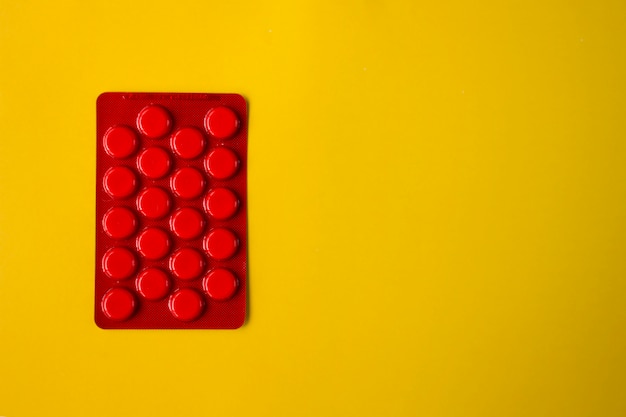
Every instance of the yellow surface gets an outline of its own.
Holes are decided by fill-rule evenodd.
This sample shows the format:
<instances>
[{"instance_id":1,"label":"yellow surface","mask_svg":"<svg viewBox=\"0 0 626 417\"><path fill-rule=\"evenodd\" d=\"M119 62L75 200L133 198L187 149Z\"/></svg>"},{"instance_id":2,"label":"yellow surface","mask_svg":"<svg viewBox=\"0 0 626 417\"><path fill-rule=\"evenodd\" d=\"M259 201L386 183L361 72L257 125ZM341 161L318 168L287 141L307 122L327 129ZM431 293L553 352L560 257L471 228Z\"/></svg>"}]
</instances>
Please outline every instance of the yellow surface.
<instances>
[{"instance_id":1,"label":"yellow surface","mask_svg":"<svg viewBox=\"0 0 626 417\"><path fill-rule=\"evenodd\" d=\"M416 2L375 1L279 3L188 1L0 1L0 415L8 417L73 416L499 416L626 416L626 4L620 1ZM95 158L95 99L102 91L239 92L249 100L249 207L250 317L244 328L234 331L103 331L93 322Z\"/></svg>"}]
</instances>

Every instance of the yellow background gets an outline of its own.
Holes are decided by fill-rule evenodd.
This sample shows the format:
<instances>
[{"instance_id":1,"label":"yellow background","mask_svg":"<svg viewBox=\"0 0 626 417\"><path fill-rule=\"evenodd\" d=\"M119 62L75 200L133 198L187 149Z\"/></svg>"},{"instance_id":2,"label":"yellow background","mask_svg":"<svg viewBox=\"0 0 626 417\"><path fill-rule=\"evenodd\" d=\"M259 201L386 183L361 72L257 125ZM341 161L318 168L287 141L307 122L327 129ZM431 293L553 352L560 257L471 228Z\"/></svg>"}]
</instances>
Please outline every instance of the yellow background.
<instances>
[{"instance_id":1,"label":"yellow background","mask_svg":"<svg viewBox=\"0 0 626 417\"><path fill-rule=\"evenodd\" d=\"M0 1L0 415L8 417L75 416L622 416L626 415L626 25L626 4L621 1L401 2L366 1L252 2L174 1ZM250 315L245 327L235 331L103 331L93 321L95 198L95 99L103 91L238 92L249 101L249 211Z\"/></svg>"}]
</instances>

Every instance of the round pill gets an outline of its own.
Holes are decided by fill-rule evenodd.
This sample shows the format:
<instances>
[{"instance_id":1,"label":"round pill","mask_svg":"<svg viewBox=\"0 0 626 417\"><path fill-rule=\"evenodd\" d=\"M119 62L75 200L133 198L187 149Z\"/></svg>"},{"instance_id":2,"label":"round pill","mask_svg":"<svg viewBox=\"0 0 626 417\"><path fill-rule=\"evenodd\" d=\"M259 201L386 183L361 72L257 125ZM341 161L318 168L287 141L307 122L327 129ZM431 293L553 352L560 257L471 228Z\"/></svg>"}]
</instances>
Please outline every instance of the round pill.
<instances>
[{"instance_id":1,"label":"round pill","mask_svg":"<svg viewBox=\"0 0 626 417\"><path fill-rule=\"evenodd\" d=\"M192 199L201 195L205 186L205 180L202 174L196 169L189 167L185 167L176 171L172 177L170 184L173 192L179 197L185 199Z\"/></svg>"},{"instance_id":2,"label":"round pill","mask_svg":"<svg viewBox=\"0 0 626 417\"><path fill-rule=\"evenodd\" d=\"M127 158L134 153L137 147L137 136L133 130L125 126L114 126L109 128L104 135L103 140L104 149L111 157L119 159Z\"/></svg>"},{"instance_id":3,"label":"round pill","mask_svg":"<svg viewBox=\"0 0 626 417\"><path fill-rule=\"evenodd\" d=\"M234 192L226 188L215 188L207 194L204 200L204 207L207 213L217 220L223 220L232 217L237 210L239 204L239 200Z\"/></svg>"},{"instance_id":4,"label":"round pill","mask_svg":"<svg viewBox=\"0 0 626 417\"><path fill-rule=\"evenodd\" d=\"M137 266L136 256L128 249L121 247L113 247L104 254L102 261L102 269L109 277L115 280L121 280L129 278L135 271Z\"/></svg>"},{"instance_id":5,"label":"round pill","mask_svg":"<svg viewBox=\"0 0 626 417\"><path fill-rule=\"evenodd\" d=\"M212 136L218 139L226 139L232 137L238 130L240 122L234 111L227 107L222 106L216 107L209 110L205 117L204 123L206 131Z\"/></svg>"},{"instance_id":6,"label":"round pill","mask_svg":"<svg viewBox=\"0 0 626 417\"><path fill-rule=\"evenodd\" d=\"M161 259L169 253L170 243L170 238L166 232L158 228L148 228L142 231L137 238L136 243L137 249L141 255L148 259L153 260Z\"/></svg>"},{"instance_id":7,"label":"round pill","mask_svg":"<svg viewBox=\"0 0 626 417\"><path fill-rule=\"evenodd\" d=\"M183 321L191 321L196 319L201 316L205 305L204 300L201 294L194 290L189 288L182 288L171 295L168 303L168 307L173 316L177 319Z\"/></svg>"},{"instance_id":8,"label":"round pill","mask_svg":"<svg viewBox=\"0 0 626 417\"><path fill-rule=\"evenodd\" d=\"M150 219L158 219L163 217L169 213L171 204L171 199L169 194L164 190L158 187L150 187L141 191L138 196L136 201L137 209L145 216Z\"/></svg>"},{"instance_id":9,"label":"round pill","mask_svg":"<svg viewBox=\"0 0 626 417\"><path fill-rule=\"evenodd\" d=\"M109 319L117 321L124 321L131 317L134 312L136 307L136 303L134 295L126 289L122 288L112 288L106 292L101 301L101 308L104 313Z\"/></svg>"},{"instance_id":10,"label":"round pill","mask_svg":"<svg viewBox=\"0 0 626 417\"><path fill-rule=\"evenodd\" d=\"M173 274L180 279L185 280L191 280L200 276L204 270L205 262L201 253L194 249L190 248L182 248L175 252L171 257L169 261L169 267Z\"/></svg>"},{"instance_id":11,"label":"round pill","mask_svg":"<svg viewBox=\"0 0 626 417\"><path fill-rule=\"evenodd\" d=\"M156 105L150 105L143 108L139 113L137 117L137 126L140 132L146 136L155 139L166 135L170 130L172 126L172 120L168 111L163 107Z\"/></svg>"},{"instance_id":12,"label":"round pill","mask_svg":"<svg viewBox=\"0 0 626 417\"><path fill-rule=\"evenodd\" d=\"M183 239L192 239L197 237L204 231L205 221L203 215L195 209L189 207L185 207L178 210L173 214L170 220L170 226L175 235Z\"/></svg>"},{"instance_id":13,"label":"round pill","mask_svg":"<svg viewBox=\"0 0 626 417\"><path fill-rule=\"evenodd\" d=\"M136 176L133 171L126 167L122 166L115 166L106 171L103 178L103 185L106 192L113 198L124 198L130 196L135 191L137 184Z\"/></svg>"},{"instance_id":14,"label":"round pill","mask_svg":"<svg viewBox=\"0 0 626 417\"><path fill-rule=\"evenodd\" d=\"M146 149L139 154L137 161L137 166L140 172L147 177L153 179L157 179L163 177L169 172L171 164L170 154L163 149L158 147L152 147Z\"/></svg>"},{"instance_id":15,"label":"round pill","mask_svg":"<svg viewBox=\"0 0 626 417\"><path fill-rule=\"evenodd\" d=\"M230 299L238 288L238 280L232 272L226 269L221 268L217 268L210 271L203 279L203 289L212 299L220 301Z\"/></svg>"},{"instance_id":16,"label":"round pill","mask_svg":"<svg viewBox=\"0 0 626 417\"><path fill-rule=\"evenodd\" d=\"M140 295L149 300L160 300L168 294L170 287L170 280L165 272L157 268L148 268L141 272L138 276L135 283L136 284L136 288Z\"/></svg>"},{"instance_id":17,"label":"round pill","mask_svg":"<svg viewBox=\"0 0 626 417\"><path fill-rule=\"evenodd\" d=\"M217 228L212 230L205 236L203 244L204 249L212 259L221 260L228 259L234 255L239 245L239 241L235 234L227 229L221 228Z\"/></svg>"},{"instance_id":18,"label":"round pill","mask_svg":"<svg viewBox=\"0 0 626 417\"><path fill-rule=\"evenodd\" d=\"M104 231L111 237L117 239L122 239L131 235L135 232L137 225L137 220L135 214L130 210L124 207L113 207L104 214L102 222Z\"/></svg>"},{"instance_id":19,"label":"round pill","mask_svg":"<svg viewBox=\"0 0 626 417\"><path fill-rule=\"evenodd\" d=\"M172 135L171 144L172 148L178 156L184 159L192 159L197 157L204 151L205 141L203 134L200 130L192 127L186 127L178 130Z\"/></svg>"},{"instance_id":20,"label":"round pill","mask_svg":"<svg viewBox=\"0 0 626 417\"><path fill-rule=\"evenodd\" d=\"M224 147L219 147L212 150L207 156L204 161L205 169L213 178L220 179L226 179L232 177L236 172L240 163L239 159L233 151Z\"/></svg>"}]
</instances>

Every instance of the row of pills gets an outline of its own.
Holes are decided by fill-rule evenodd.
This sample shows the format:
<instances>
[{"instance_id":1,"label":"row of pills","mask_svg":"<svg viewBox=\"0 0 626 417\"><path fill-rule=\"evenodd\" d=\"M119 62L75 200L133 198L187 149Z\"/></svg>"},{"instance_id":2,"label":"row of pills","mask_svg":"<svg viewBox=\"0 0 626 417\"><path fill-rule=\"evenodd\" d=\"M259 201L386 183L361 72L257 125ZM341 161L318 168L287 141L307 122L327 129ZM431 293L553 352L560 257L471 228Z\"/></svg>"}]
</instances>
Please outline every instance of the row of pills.
<instances>
[{"instance_id":1,"label":"row of pills","mask_svg":"<svg viewBox=\"0 0 626 417\"><path fill-rule=\"evenodd\" d=\"M235 292L239 283L231 271L221 268L212 269L203 279L202 284L203 294L192 288L180 288L171 294L168 301L168 309L175 318L182 321L189 321L197 319L206 308L205 295L214 300L221 301L229 299ZM101 301L101 309L108 318L117 321L123 321L128 319L135 313L139 306L136 296L131 290L121 287L113 287L106 292ZM172 285L167 273L157 268L148 268L141 272L135 280L135 287L138 294L147 300L154 301L160 300L167 296L171 290Z\"/></svg>"}]
</instances>

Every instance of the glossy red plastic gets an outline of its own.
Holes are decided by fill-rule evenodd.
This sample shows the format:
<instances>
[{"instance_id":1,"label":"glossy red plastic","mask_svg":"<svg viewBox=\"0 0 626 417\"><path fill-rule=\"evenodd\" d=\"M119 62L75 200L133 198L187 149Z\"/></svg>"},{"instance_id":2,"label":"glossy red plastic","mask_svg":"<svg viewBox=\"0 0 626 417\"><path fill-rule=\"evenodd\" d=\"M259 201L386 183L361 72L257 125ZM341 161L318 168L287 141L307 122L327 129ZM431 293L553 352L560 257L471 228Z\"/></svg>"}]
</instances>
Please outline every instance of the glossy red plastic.
<instances>
[{"instance_id":1,"label":"glossy red plastic","mask_svg":"<svg viewBox=\"0 0 626 417\"><path fill-rule=\"evenodd\" d=\"M171 216L170 225L172 232L178 237L182 239L188 240L196 238L200 236L204 230L205 224L205 218L203 214L197 210L191 207L184 207L179 209Z\"/></svg>"},{"instance_id":2,"label":"glossy red plastic","mask_svg":"<svg viewBox=\"0 0 626 417\"><path fill-rule=\"evenodd\" d=\"M171 238L167 232L157 227L149 227L140 232L136 239L136 247L138 252L145 258L149 260L157 260L166 256L169 252L171 244Z\"/></svg>"},{"instance_id":3,"label":"glossy red plastic","mask_svg":"<svg viewBox=\"0 0 626 417\"><path fill-rule=\"evenodd\" d=\"M106 132L103 139L103 144L106 152L112 157L122 159L131 156L136 150L138 142L136 133L131 128L124 126L114 126L109 129Z\"/></svg>"},{"instance_id":4,"label":"glossy red plastic","mask_svg":"<svg viewBox=\"0 0 626 417\"><path fill-rule=\"evenodd\" d=\"M104 189L111 197L121 199L129 196L134 193L137 183L136 175L130 168L123 166L116 166L111 168L104 174L102 182Z\"/></svg>"},{"instance_id":5,"label":"glossy red plastic","mask_svg":"<svg viewBox=\"0 0 626 417\"><path fill-rule=\"evenodd\" d=\"M205 148L205 141L203 133L200 130L193 127L186 127L179 129L172 135L171 146L173 151L180 157L184 159L193 159L201 155Z\"/></svg>"},{"instance_id":6,"label":"glossy red plastic","mask_svg":"<svg viewBox=\"0 0 626 417\"><path fill-rule=\"evenodd\" d=\"M104 93L97 100L97 152L95 320L99 327L107 329L199 329L238 328L244 323L246 311L247 258L246 213L247 109L245 100L237 94Z\"/></svg>"},{"instance_id":7,"label":"glossy red plastic","mask_svg":"<svg viewBox=\"0 0 626 417\"><path fill-rule=\"evenodd\" d=\"M195 249L190 247L185 247L176 251L171 257L169 263L170 269L175 277L184 280L191 280L199 277L202 273L205 267L205 261L202 253Z\"/></svg>"},{"instance_id":8,"label":"glossy red plastic","mask_svg":"<svg viewBox=\"0 0 626 417\"><path fill-rule=\"evenodd\" d=\"M106 317L114 321L124 321L131 317L135 310L136 306L136 301L133 293L126 289L120 287L110 288L103 297L101 303L101 307Z\"/></svg>"},{"instance_id":9,"label":"glossy red plastic","mask_svg":"<svg viewBox=\"0 0 626 417\"><path fill-rule=\"evenodd\" d=\"M230 271L223 268L216 268L209 272L203 279L203 289L209 296L211 298L215 300L222 301L229 299L236 292L238 285L237 277Z\"/></svg>"},{"instance_id":10,"label":"glossy red plastic","mask_svg":"<svg viewBox=\"0 0 626 417\"><path fill-rule=\"evenodd\" d=\"M157 105L150 105L143 108L139 113L137 117L137 126L140 132L147 137L154 139L159 138L165 135L170 131L172 122L170 114L164 107Z\"/></svg>"},{"instance_id":11,"label":"glossy red plastic","mask_svg":"<svg viewBox=\"0 0 626 417\"><path fill-rule=\"evenodd\" d=\"M192 167L184 167L177 170L171 177L171 188L175 195L183 199L193 199L198 197L203 193L206 183L203 174L198 170Z\"/></svg>"},{"instance_id":12,"label":"glossy red plastic","mask_svg":"<svg viewBox=\"0 0 626 417\"><path fill-rule=\"evenodd\" d=\"M217 139L229 139L236 133L239 127L240 123L238 116L232 109L224 106L220 106L211 109L205 117L205 129L211 136Z\"/></svg>"},{"instance_id":13,"label":"glossy red plastic","mask_svg":"<svg viewBox=\"0 0 626 417\"><path fill-rule=\"evenodd\" d=\"M165 150L159 147L151 147L142 151L138 157L137 162L137 166L140 172L148 178L151 179L156 179L161 178L169 172L171 164L171 158L169 153Z\"/></svg>"},{"instance_id":14,"label":"glossy red plastic","mask_svg":"<svg viewBox=\"0 0 626 417\"><path fill-rule=\"evenodd\" d=\"M175 318L181 321L190 321L195 320L200 317L204 309L205 304L204 297L195 290L190 288L182 288L170 296L168 306L170 311Z\"/></svg>"},{"instance_id":15,"label":"glossy red plastic","mask_svg":"<svg viewBox=\"0 0 626 417\"><path fill-rule=\"evenodd\" d=\"M236 235L230 230L223 228L217 228L210 231L204 238L204 249L210 257L216 260L225 260L232 257L236 252L239 246L239 241Z\"/></svg>"},{"instance_id":16,"label":"glossy red plastic","mask_svg":"<svg viewBox=\"0 0 626 417\"><path fill-rule=\"evenodd\" d=\"M137 268L137 260L135 254L125 247L111 247L102 257L101 268L108 278L116 280L123 280L131 277Z\"/></svg>"},{"instance_id":17,"label":"glossy red plastic","mask_svg":"<svg viewBox=\"0 0 626 417\"><path fill-rule=\"evenodd\" d=\"M135 231L137 227L137 219L133 211L124 207L118 206L112 208L104 214L102 225L105 232L111 237L115 239L122 239L131 236Z\"/></svg>"},{"instance_id":18,"label":"glossy red plastic","mask_svg":"<svg viewBox=\"0 0 626 417\"><path fill-rule=\"evenodd\" d=\"M136 278L136 288L138 293L146 299L151 300L160 300L168 294L170 287L170 280L167 274L162 269L154 268L148 268L142 271Z\"/></svg>"},{"instance_id":19,"label":"glossy red plastic","mask_svg":"<svg viewBox=\"0 0 626 417\"><path fill-rule=\"evenodd\" d=\"M219 220L225 220L233 216L236 212L239 206L239 200L233 191L226 188L216 188L207 192L204 202L204 207L207 213L213 218Z\"/></svg>"},{"instance_id":20,"label":"glossy red plastic","mask_svg":"<svg viewBox=\"0 0 626 417\"><path fill-rule=\"evenodd\" d=\"M208 154L205 160L205 169L214 179L221 180L228 179L236 173L239 167L240 161L237 155L229 148L223 147L219 147L211 150Z\"/></svg>"},{"instance_id":21,"label":"glossy red plastic","mask_svg":"<svg viewBox=\"0 0 626 417\"><path fill-rule=\"evenodd\" d=\"M149 187L142 190L138 195L136 205L138 211L148 219L158 219L164 217L169 213L171 206L171 198L168 192L158 187Z\"/></svg>"}]
</instances>

